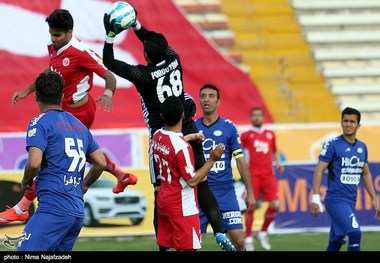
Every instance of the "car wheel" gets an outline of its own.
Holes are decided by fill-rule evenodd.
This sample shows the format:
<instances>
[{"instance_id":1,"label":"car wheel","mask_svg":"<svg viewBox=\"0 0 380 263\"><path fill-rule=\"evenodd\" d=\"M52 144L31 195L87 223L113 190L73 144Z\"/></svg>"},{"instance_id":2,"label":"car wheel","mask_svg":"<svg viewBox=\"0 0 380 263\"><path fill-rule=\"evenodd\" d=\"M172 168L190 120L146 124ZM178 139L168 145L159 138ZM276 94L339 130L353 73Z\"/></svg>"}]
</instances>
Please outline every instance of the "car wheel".
<instances>
[{"instance_id":1,"label":"car wheel","mask_svg":"<svg viewBox=\"0 0 380 263\"><path fill-rule=\"evenodd\" d=\"M92 210L89 204L85 204L84 211L84 216L83 225L89 227L89 226L93 226L97 224L98 222L93 216Z\"/></svg>"},{"instance_id":2,"label":"car wheel","mask_svg":"<svg viewBox=\"0 0 380 263\"><path fill-rule=\"evenodd\" d=\"M131 221L133 225L140 225L142 222L144 218L130 218Z\"/></svg>"}]
</instances>

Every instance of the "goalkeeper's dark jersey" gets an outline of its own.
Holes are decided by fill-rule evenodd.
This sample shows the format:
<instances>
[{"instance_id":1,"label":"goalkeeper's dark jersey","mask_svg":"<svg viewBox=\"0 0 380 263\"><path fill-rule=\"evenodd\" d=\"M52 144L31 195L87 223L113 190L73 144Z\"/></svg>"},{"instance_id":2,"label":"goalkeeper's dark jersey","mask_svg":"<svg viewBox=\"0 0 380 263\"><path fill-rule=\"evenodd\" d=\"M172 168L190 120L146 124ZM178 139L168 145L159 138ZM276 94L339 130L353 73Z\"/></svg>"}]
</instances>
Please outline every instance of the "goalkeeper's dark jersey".
<instances>
[{"instance_id":1,"label":"goalkeeper's dark jersey","mask_svg":"<svg viewBox=\"0 0 380 263\"><path fill-rule=\"evenodd\" d=\"M105 66L111 71L119 76L128 80L134 84L140 96L143 115L149 130L150 137L152 137L155 131L165 126L160 115L161 109L161 105L167 97L172 96L179 97L183 103L185 111L185 117L184 124L192 119L196 112L194 100L187 94L184 91L182 76L182 68L180 59L177 53L170 47L168 47L166 59L158 64L138 65L132 65L122 61L114 59L114 54L112 44L105 43L103 51L103 58ZM148 30L143 27L135 33L142 43Z\"/></svg>"}]
</instances>

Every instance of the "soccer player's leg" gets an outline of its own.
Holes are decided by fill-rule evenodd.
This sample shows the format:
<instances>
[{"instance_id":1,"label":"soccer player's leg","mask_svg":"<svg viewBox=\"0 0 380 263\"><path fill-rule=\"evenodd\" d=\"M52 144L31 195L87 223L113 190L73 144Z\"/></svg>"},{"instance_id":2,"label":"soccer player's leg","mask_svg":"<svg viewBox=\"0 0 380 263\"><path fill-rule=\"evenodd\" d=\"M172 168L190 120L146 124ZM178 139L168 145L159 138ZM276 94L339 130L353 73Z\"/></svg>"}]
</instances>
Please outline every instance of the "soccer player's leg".
<instances>
[{"instance_id":1,"label":"soccer player's leg","mask_svg":"<svg viewBox=\"0 0 380 263\"><path fill-rule=\"evenodd\" d=\"M347 251L360 251L361 233L360 226L355 216L355 210L354 212L355 203L339 200L330 199L326 198L324 202L326 210L331 219L331 225L329 244L326 251L338 251L336 250L332 250L339 246L339 242L342 245L346 243L346 235L348 238L348 242Z\"/></svg>"},{"instance_id":2,"label":"soccer player's leg","mask_svg":"<svg viewBox=\"0 0 380 263\"><path fill-rule=\"evenodd\" d=\"M262 194L263 201L270 201L267 210L265 211L263 224L260 230L256 235L255 238L259 241L261 246L266 250L271 250L271 245L269 242L268 233L268 229L270 225L274 220L276 216L278 209L279 205L278 194L278 188L277 181L275 176L268 176L263 180L262 185L263 189Z\"/></svg>"},{"instance_id":3,"label":"soccer player's leg","mask_svg":"<svg viewBox=\"0 0 380 263\"><path fill-rule=\"evenodd\" d=\"M70 228L67 233L63 238L55 249L55 251L72 251L74 244L78 237L83 225L83 218L74 218L73 222Z\"/></svg>"},{"instance_id":4,"label":"soccer player's leg","mask_svg":"<svg viewBox=\"0 0 380 263\"><path fill-rule=\"evenodd\" d=\"M0 224L6 224L15 221L26 221L29 217L29 213L28 211L30 206L33 202L36 197L36 191L35 193L36 185L34 179L31 187L33 191L25 193L22 198L16 205L12 207L8 207L5 211L0 213Z\"/></svg>"},{"instance_id":5,"label":"soccer player's leg","mask_svg":"<svg viewBox=\"0 0 380 263\"><path fill-rule=\"evenodd\" d=\"M117 178L117 182L116 186L111 190L115 193L123 192L125 188L129 185L134 185L138 182L138 177L130 173L125 172L118 166L103 152L107 163L106 171L110 173ZM87 103L79 107L75 108L62 107L65 111L66 110L71 113L76 117L88 128L90 128L94 121L95 117L96 107L96 103L94 99L89 94ZM86 160L90 163L90 160Z\"/></svg>"},{"instance_id":6,"label":"soccer player's leg","mask_svg":"<svg viewBox=\"0 0 380 263\"><path fill-rule=\"evenodd\" d=\"M237 251L246 251L244 239L243 223L242 216L238 202L234 186L230 185L225 187L221 189L212 189L213 192L217 200L222 214L223 222L223 226L227 233L233 245Z\"/></svg>"},{"instance_id":7,"label":"soccer player's leg","mask_svg":"<svg viewBox=\"0 0 380 263\"><path fill-rule=\"evenodd\" d=\"M36 211L30 219L26 225L23 234L24 237L20 240L19 245L17 251L55 251L58 245L63 238L76 220L76 218L72 216L62 215L58 215Z\"/></svg>"},{"instance_id":8,"label":"soccer player's leg","mask_svg":"<svg viewBox=\"0 0 380 263\"><path fill-rule=\"evenodd\" d=\"M252 229L254 220L254 211L250 213L249 214L247 210L245 212L245 246L247 251L254 251L254 245L252 233ZM261 191L262 191L260 178L253 176L255 177L251 177L251 181L254 192L255 199L258 203L261 197L262 199ZM255 209L258 209L257 205Z\"/></svg>"}]
</instances>

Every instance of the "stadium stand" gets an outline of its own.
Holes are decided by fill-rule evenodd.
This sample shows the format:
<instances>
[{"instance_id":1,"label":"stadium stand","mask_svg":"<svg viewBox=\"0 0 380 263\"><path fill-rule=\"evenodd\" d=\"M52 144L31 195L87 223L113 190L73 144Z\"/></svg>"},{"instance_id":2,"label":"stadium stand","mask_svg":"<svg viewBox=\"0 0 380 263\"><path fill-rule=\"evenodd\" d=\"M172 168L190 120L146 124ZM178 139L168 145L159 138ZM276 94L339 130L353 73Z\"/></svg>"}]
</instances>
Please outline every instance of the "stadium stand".
<instances>
[{"instance_id":1,"label":"stadium stand","mask_svg":"<svg viewBox=\"0 0 380 263\"><path fill-rule=\"evenodd\" d=\"M290 0L291 4L294 8L296 17L303 29L305 37L310 44L313 56L317 62L317 67L326 79L327 87L337 98L337 105L341 109L347 106L355 107L363 112L363 120L379 120L380 114L380 108L378 103L380 98L380 0L365 1L345 0L322 1Z\"/></svg>"},{"instance_id":2,"label":"stadium stand","mask_svg":"<svg viewBox=\"0 0 380 263\"><path fill-rule=\"evenodd\" d=\"M371 119L380 116L376 105L376 95L380 95L380 0L324 0L320 1L302 0L240 0L238 5L234 0L176 0L177 3L183 6L192 22L199 25L207 37L215 42L223 53L241 63L241 67L249 72L252 80L258 87L273 116L275 123L292 122L336 121L340 110L349 105L363 111L363 119ZM364 95L372 94L372 98Z\"/></svg>"},{"instance_id":3,"label":"stadium stand","mask_svg":"<svg viewBox=\"0 0 380 263\"><path fill-rule=\"evenodd\" d=\"M275 122L279 123L292 122L316 122L335 121L338 117L338 111L334 95L326 88L324 77L317 69L316 61L312 55L309 45L303 35L302 27L295 18L295 11L287 0L241 0L238 5L233 0L221 0L222 10L228 17L229 27L235 34L235 43L232 49L242 53L242 63L246 64L250 70L251 79L255 82L272 113Z\"/></svg>"}]
</instances>

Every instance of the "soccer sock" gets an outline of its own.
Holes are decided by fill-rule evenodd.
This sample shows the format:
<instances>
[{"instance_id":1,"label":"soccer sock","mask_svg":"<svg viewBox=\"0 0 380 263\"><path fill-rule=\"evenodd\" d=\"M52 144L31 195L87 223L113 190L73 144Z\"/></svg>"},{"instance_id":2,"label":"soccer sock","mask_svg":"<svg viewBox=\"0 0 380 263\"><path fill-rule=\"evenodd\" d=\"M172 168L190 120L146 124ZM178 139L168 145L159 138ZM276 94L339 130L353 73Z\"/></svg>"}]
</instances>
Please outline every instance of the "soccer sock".
<instances>
[{"instance_id":1,"label":"soccer sock","mask_svg":"<svg viewBox=\"0 0 380 263\"><path fill-rule=\"evenodd\" d=\"M254 219L254 212L248 213L246 210L245 215L245 219L246 233L246 237L251 237L252 235L252 227Z\"/></svg>"},{"instance_id":2,"label":"soccer sock","mask_svg":"<svg viewBox=\"0 0 380 263\"><path fill-rule=\"evenodd\" d=\"M222 215L219 209L219 206L215 197L209 188L207 180L198 184L197 188L198 194L198 199L199 205L203 212L206 216L213 230L214 234L214 235L219 232L224 234L224 230L222 222Z\"/></svg>"},{"instance_id":3,"label":"soccer sock","mask_svg":"<svg viewBox=\"0 0 380 263\"><path fill-rule=\"evenodd\" d=\"M360 246L361 240L361 232L359 231L354 231L356 232L351 232L347 234L348 236L348 242L347 251L359 251L361 250Z\"/></svg>"},{"instance_id":4,"label":"soccer sock","mask_svg":"<svg viewBox=\"0 0 380 263\"><path fill-rule=\"evenodd\" d=\"M32 204L33 200L29 200L29 199L25 197L25 194L20 201L14 207L16 211L16 213L21 215L22 214L29 209L30 205Z\"/></svg>"},{"instance_id":5,"label":"soccer sock","mask_svg":"<svg viewBox=\"0 0 380 263\"><path fill-rule=\"evenodd\" d=\"M336 241L330 241L328 244L328 248L327 246L326 251L331 252L335 252L340 250L342 245L342 244Z\"/></svg>"},{"instance_id":6,"label":"soccer sock","mask_svg":"<svg viewBox=\"0 0 380 263\"><path fill-rule=\"evenodd\" d=\"M31 192L26 192L24 193L24 197L30 201L33 201L36 197L36 183L34 179L31 186L30 187L34 190ZM19 201L22 202L22 201L23 200ZM27 207L26 211L28 209Z\"/></svg>"},{"instance_id":7,"label":"soccer sock","mask_svg":"<svg viewBox=\"0 0 380 263\"><path fill-rule=\"evenodd\" d=\"M106 160L107 166L106 171L107 171L116 177L118 181L122 181L127 178L125 178L126 173L118 166L113 162L111 160L104 152L103 154Z\"/></svg>"},{"instance_id":8,"label":"soccer sock","mask_svg":"<svg viewBox=\"0 0 380 263\"><path fill-rule=\"evenodd\" d=\"M264 222L262 226L261 231L267 232L267 230L271 222L275 219L275 214L276 216L277 209L269 207L268 207L265 213L264 220Z\"/></svg>"}]
</instances>

